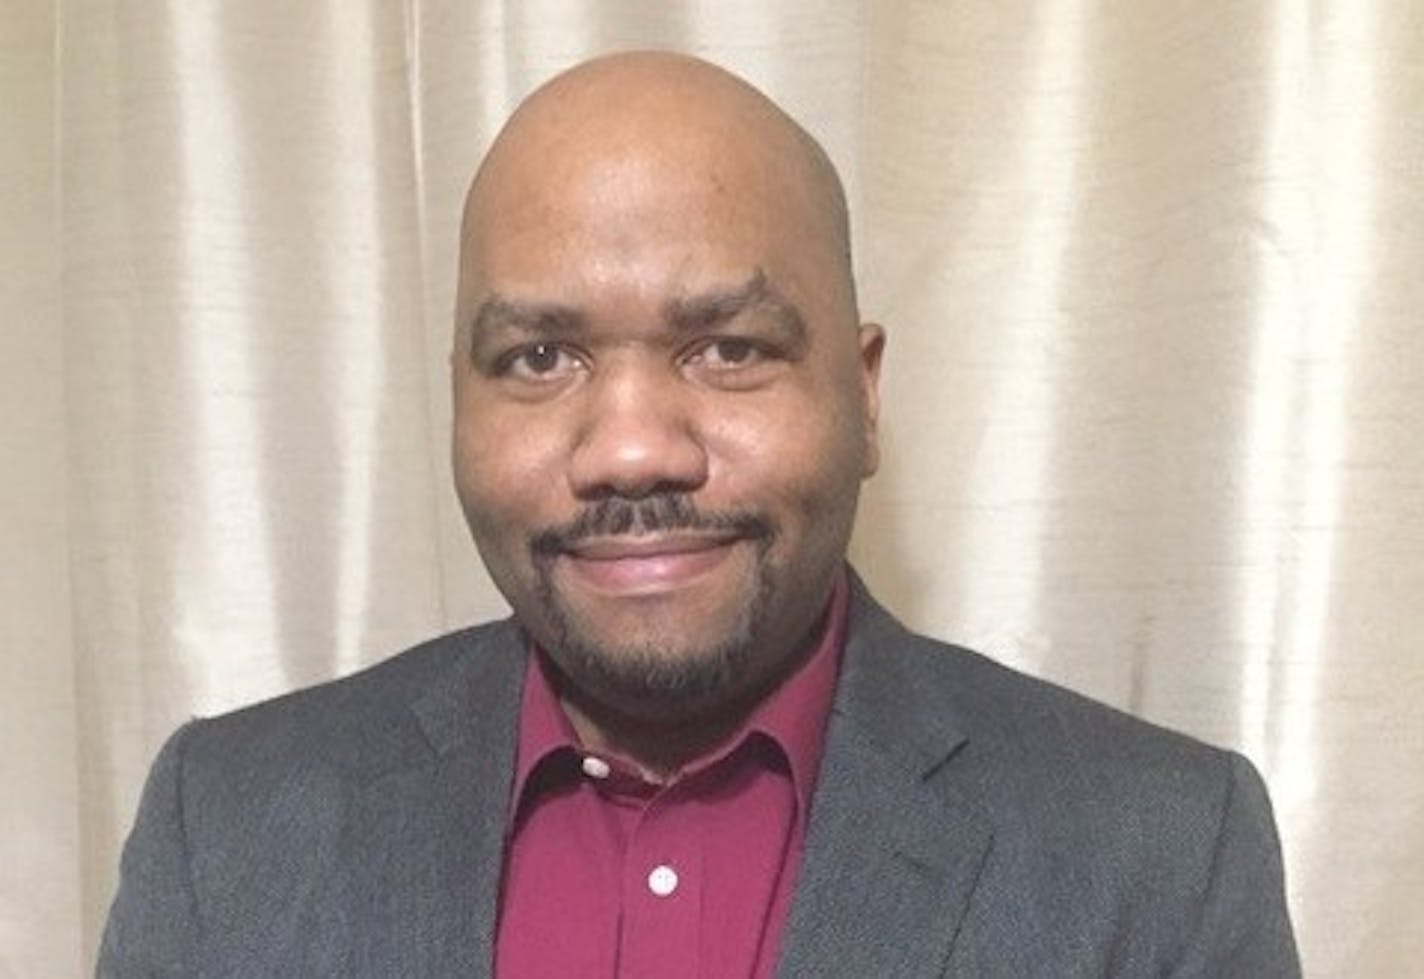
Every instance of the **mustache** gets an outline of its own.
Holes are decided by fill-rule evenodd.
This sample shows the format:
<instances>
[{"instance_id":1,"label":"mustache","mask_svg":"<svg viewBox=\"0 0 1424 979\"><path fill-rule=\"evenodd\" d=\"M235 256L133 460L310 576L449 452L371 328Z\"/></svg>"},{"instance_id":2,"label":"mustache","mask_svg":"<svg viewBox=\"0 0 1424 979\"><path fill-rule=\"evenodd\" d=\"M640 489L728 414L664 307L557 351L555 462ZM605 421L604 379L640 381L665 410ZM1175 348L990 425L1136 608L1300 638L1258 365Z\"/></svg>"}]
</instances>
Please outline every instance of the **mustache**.
<instances>
[{"instance_id":1,"label":"mustache","mask_svg":"<svg viewBox=\"0 0 1424 979\"><path fill-rule=\"evenodd\" d=\"M588 538L643 534L660 531L683 530L734 534L741 537L763 540L772 536L773 526L765 517L748 511L709 511L698 508L685 493L665 493L634 499L610 496L585 507L572 521L541 530L532 537L530 547L535 556L553 556Z\"/></svg>"}]
</instances>

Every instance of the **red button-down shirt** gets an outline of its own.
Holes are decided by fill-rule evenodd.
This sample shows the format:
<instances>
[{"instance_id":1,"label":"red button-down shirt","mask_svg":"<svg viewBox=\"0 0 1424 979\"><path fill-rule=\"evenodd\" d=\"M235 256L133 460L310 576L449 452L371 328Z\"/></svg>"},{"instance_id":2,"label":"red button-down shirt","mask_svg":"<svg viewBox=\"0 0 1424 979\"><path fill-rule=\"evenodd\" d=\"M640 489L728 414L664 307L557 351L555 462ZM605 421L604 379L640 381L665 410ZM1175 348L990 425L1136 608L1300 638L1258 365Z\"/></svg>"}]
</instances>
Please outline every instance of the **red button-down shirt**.
<instances>
[{"instance_id":1,"label":"red button-down shirt","mask_svg":"<svg viewBox=\"0 0 1424 979\"><path fill-rule=\"evenodd\" d=\"M584 752L561 708L540 652L531 657L521 708L511 835L507 844L496 951L496 973L502 979L675 977L679 979L771 976L800 864L806 824L845 635L848 591L843 574L833 593L820 640L812 655L756 708L724 746L688 765L669 785L650 785L625 763Z\"/></svg>"}]
</instances>

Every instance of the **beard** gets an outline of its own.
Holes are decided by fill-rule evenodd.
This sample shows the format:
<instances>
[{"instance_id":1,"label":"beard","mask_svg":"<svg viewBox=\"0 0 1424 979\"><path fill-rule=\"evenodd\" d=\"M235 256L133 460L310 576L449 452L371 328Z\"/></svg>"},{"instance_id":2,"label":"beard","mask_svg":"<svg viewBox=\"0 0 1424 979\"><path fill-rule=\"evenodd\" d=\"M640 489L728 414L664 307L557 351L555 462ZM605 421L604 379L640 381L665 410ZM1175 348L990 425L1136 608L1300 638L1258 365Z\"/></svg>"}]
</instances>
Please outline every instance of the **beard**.
<instances>
[{"instance_id":1,"label":"beard","mask_svg":"<svg viewBox=\"0 0 1424 979\"><path fill-rule=\"evenodd\" d=\"M769 520L753 513L700 511L682 494L666 494L635 500L608 498L588 507L573 522L535 534L530 544L545 634L540 644L576 692L631 716L654 720L695 720L759 693L758 674L767 672L767 650L762 648L771 605L776 593L776 575L767 558L775 533ZM661 530L731 531L755 545L755 559L741 599L714 628L614 638L581 626L582 615L554 585L553 565L557 556L585 537L647 534Z\"/></svg>"}]
</instances>

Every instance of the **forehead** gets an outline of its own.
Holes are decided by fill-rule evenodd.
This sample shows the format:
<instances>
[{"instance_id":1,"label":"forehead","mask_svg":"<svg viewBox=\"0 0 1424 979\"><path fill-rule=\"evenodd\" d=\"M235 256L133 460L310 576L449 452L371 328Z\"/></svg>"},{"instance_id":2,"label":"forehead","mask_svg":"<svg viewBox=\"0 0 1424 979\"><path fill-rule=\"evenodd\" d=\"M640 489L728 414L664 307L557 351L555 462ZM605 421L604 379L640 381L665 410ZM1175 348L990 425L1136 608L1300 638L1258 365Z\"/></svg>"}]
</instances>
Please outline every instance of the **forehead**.
<instances>
[{"instance_id":1,"label":"forehead","mask_svg":"<svg viewBox=\"0 0 1424 979\"><path fill-rule=\"evenodd\" d=\"M476 260L492 265L507 257L528 258L542 250L566 259L570 253L589 260L605 257L618 258L659 251L738 252L755 261L757 252L794 245L798 237L783 232L800 225L803 239L812 215L799 205L791 188L767 174L736 167L733 161L677 161L659 157L628 155L597 159L573 166L558 161L530 168L488 188L473 211L466 242Z\"/></svg>"},{"instance_id":2,"label":"forehead","mask_svg":"<svg viewBox=\"0 0 1424 979\"><path fill-rule=\"evenodd\" d=\"M758 267L785 289L798 291L800 281L827 273L834 264L833 232L806 176L775 144L733 138L716 130L702 129L651 139L612 134L605 140L589 140L586 134L553 133L491 156L470 194L462 244L462 292L561 281L569 287L594 288L620 281L696 290L702 284L743 280Z\"/></svg>"}]
</instances>

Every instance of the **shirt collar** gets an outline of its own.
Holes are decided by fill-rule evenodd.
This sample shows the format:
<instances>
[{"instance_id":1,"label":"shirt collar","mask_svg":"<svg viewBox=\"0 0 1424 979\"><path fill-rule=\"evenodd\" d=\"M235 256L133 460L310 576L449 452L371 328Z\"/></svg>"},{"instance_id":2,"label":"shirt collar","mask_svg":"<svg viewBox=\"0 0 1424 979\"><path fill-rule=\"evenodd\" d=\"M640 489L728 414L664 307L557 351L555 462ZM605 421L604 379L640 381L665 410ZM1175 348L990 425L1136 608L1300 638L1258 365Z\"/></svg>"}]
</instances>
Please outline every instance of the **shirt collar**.
<instances>
[{"instance_id":1,"label":"shirt collar","mask_svg":"<svg viewBox=\"0 0 1424 979\"><path fill-rule=\"evenodd\" d=\"M824 746L824 738L846 636L849 608L849 588L845 569L838 574L814 650L800 666L757 705L734 734L706 756L695 759L684 769L686 775L705 769L734 752L753 735L763 735L781 749L790 769L800 820L806 821ZM562 709L545 652L531 643L520 709L515 776L511 797L511 827L534 773L545 760L561 754L582 755L578 738Z\"/></svg>"}]
</instances>

